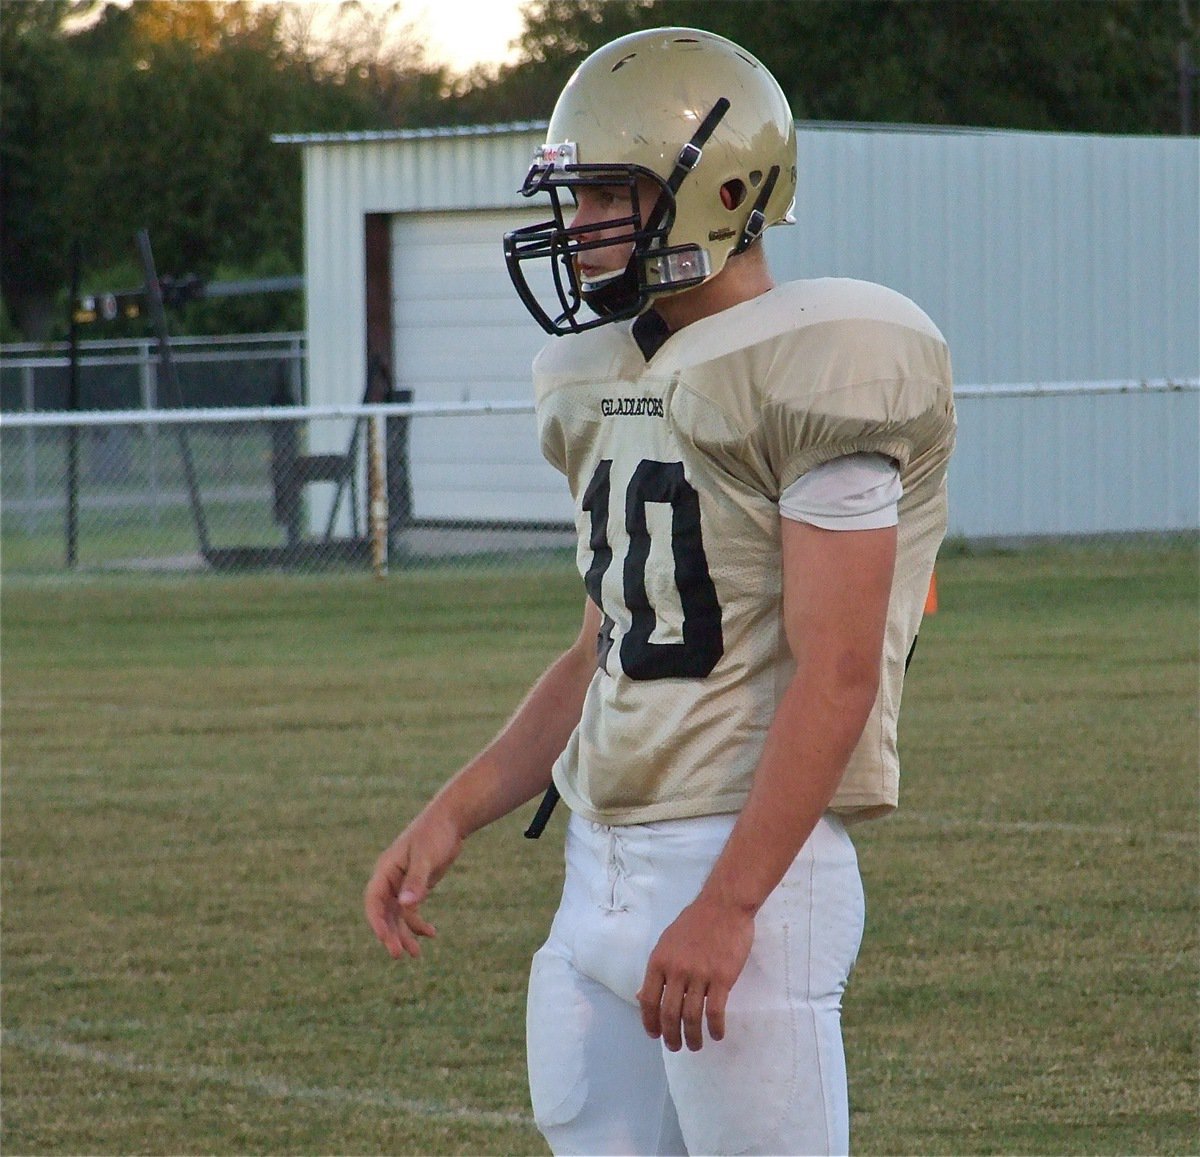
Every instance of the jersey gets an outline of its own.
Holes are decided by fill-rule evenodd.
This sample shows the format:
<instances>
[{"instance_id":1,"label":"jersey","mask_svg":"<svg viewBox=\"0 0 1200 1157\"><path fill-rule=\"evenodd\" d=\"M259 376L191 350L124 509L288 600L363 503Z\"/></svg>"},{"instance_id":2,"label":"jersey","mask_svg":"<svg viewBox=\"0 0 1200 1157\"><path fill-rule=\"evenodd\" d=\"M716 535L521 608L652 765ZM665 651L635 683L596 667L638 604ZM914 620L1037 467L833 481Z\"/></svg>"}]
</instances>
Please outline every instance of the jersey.
<instances>
[{"instance_id":1,"label":"jersey","mask_svg":"<svg viewBox=\"0 0 1200 1157\"><path fill-rule=\"evenodd\" d=\"M894 459L901 472L897 557L877 699L830 808L849 820L882 814L897 806L899 774L896 729L906 659L914 643L946 517L946 472L955 434L950 361L945 341L929 318L907 298L880 286L841 278L793 282L687 326L644 354L630 324L615 324L550 342L534 361L534 386L541 451L567 478L576 510L577 560L588 595L603 613L596 667L578 724L553 769L554 783L569 808L590 820L614 826L741 810L778 702L795 668L783 629L779 497L790 484L817 465L851 453L878 453Z\"/></svg>"}]
</instances>

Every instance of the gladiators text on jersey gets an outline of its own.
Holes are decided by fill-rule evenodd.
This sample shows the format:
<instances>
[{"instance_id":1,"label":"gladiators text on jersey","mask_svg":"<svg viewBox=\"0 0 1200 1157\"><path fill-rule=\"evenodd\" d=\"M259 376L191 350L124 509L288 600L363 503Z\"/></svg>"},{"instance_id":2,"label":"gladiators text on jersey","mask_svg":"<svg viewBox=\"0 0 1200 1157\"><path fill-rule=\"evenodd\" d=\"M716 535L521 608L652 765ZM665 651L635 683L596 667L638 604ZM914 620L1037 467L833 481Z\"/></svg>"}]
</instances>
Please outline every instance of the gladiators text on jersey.
<instances>
[{"instance_id":1,"label":"gladiators text on jersey","mask_svg":"<svg viewBox=\"0 0 1200 1157\"><path fill-rule=\"evenodd\" d=\"M661 418L665 416L662 397L620 397L618 398L605 398L601 400L601 412L605 417L620 416L647 416Z\"/></svg>"}]
</instances>

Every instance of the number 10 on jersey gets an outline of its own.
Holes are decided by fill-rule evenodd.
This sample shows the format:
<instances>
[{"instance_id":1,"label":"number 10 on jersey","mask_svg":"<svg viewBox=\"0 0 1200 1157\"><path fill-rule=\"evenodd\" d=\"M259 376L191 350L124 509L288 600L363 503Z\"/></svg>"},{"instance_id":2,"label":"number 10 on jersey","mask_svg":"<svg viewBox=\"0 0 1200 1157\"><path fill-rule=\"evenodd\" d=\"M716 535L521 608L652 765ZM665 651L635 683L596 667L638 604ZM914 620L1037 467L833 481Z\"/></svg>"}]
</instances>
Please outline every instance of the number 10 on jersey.
<instances>
[{"instance_id":1,"label":"number 10 on jersey","mask_svg":"<svg viewBox=\"0 0 1200 1157\"><path fill-rule=\"evenodd\" d=\"M722 615L703 544L699 496L685 476L682 462L666 462L643 459L634 470L625 492L624 521L629 546L623 563L622 597L630 625L619 643L620 668L633 680L708 677L723 653ZM603 604L602 580L614 560L609 534L612 459L599 461L584 494L582 507L590 516L590 547L593 555L584 579L587 593L605 615L599 641L598 664L607 671L615 622ZM646 507L653 502L670 506L670 560L683 614L681 642L660 642L651 640L659 619L647 589L647 570L651 563L652 530Z\"/></svg>"}]
</instances>

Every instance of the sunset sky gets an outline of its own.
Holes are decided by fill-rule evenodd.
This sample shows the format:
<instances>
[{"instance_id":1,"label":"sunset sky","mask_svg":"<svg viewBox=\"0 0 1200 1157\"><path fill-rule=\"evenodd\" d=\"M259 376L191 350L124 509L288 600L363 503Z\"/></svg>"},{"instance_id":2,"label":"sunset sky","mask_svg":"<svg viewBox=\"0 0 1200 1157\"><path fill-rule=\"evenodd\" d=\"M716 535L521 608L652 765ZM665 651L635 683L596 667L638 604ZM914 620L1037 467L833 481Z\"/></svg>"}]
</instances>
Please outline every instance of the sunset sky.
<instances>
[{"instance_id":1,"label":"sunset sky","mask_svg":"<svg viewBox=\"0 0 1200 1157\"><path fill-rule=\"evenodd\" d=\"M457 70L463 70L478 62L500 62L508 56L508 45L521 31L521 19L518 11L522 0L405 0L402 10L415 21L420 20L428 30L430 38L429 53L434 60L444 60Z\"/></svg>"}]
</instances>

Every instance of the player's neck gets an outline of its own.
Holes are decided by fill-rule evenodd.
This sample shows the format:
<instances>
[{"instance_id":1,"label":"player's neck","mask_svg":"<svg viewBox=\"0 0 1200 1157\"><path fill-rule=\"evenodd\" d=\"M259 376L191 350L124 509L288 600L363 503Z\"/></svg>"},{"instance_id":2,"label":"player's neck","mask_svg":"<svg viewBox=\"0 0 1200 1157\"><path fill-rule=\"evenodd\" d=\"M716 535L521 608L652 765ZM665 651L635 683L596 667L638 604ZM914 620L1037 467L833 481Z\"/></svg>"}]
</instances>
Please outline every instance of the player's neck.
<instances>
[{"instance_id":1,"label":"player's neck","mask_svg":"<svg viewBox=\"0 0 1200 1157\"><path fill-rule=\"evenodd\" d=\"M721 272L703 284L687 291L658 299L655 303L655 308L673 333L692 323L757 297L774 287L774 281L770 273L760 241L742 254L730 256Z\"/></svg>"}]
</instances>

